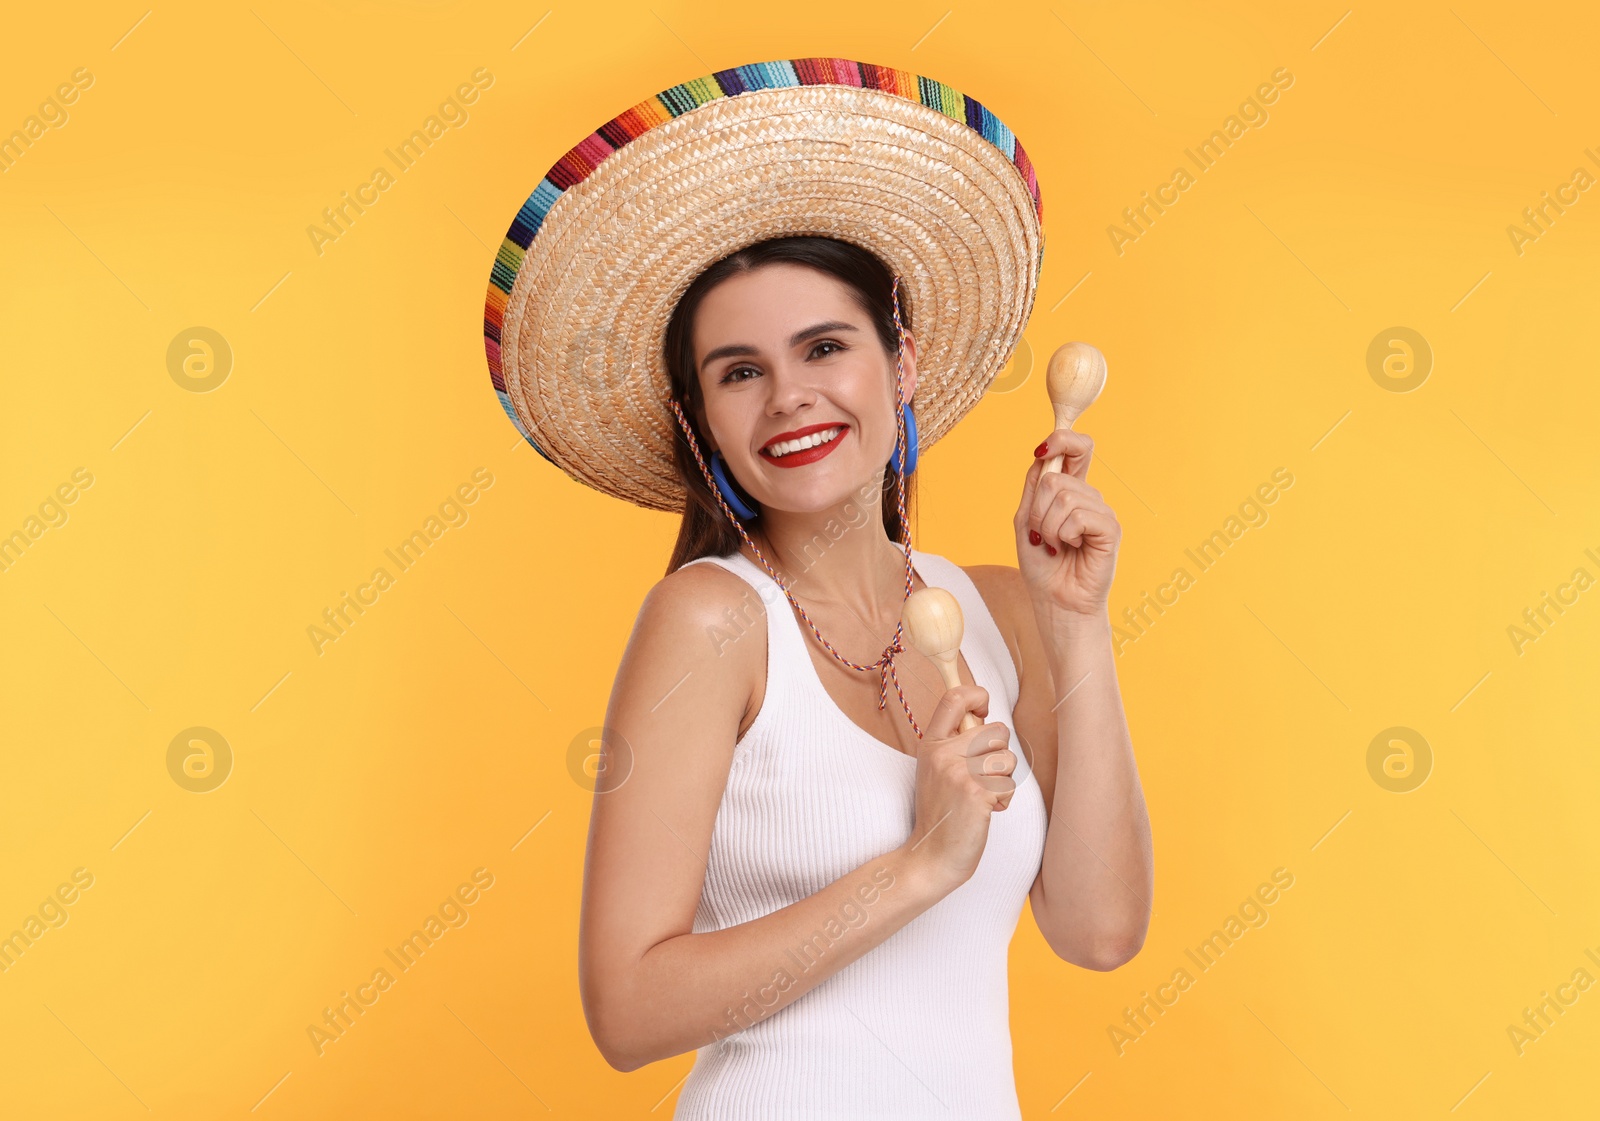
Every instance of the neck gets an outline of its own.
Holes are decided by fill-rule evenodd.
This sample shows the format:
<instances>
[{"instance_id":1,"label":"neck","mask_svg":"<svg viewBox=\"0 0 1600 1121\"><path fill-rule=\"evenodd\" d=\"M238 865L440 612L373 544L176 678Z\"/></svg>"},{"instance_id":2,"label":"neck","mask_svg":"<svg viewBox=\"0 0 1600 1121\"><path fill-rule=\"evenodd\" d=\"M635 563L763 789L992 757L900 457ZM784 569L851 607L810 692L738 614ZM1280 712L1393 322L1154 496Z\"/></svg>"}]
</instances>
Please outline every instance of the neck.
<instances>
[{"instance_id":1,"label":"neck","mask_svg":"<svg viewBox=\"0 0 1600 1121\"><path fill-rule=\"evenodd\" d=\"M881 516L881 496L875 495L869 499L851 500L830 509L805 513L768 509L763 512L759 526L749 533L783 583L803 605L825 605L843 607L874 628L892 631L901 614L905 596L905 547L888 539ZM740 550L759 566L760 562L745 545Z\"/></svg>"}]
</instances>

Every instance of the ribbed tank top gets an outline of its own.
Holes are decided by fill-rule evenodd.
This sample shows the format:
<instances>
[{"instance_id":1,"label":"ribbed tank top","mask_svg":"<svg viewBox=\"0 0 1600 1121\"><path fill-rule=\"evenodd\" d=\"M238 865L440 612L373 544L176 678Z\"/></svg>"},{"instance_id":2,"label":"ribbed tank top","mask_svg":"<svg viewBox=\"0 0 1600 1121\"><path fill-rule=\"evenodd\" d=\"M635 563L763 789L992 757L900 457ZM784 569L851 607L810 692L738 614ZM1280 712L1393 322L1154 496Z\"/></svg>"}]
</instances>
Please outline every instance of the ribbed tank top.
<instances>
[{"instance_id":1,"label":"ribbed tank top","mask_svg":"<svg viewBox=\"0 0 1600 1121\"><path fill-rule=\"evenodd\" d=\"M723 1027L723 1037L699 1048L674 1112L675 1121L840 1121L944 1117L975 1121L1020 1121L1009 1024L1008 946L1041 863L1046 829L1045 802L1012 730L1017 790L1007 808L992 815L984 854L969 880L858 959L774 1014L758 1021L760 993L754 991ZM766 690L759 714L738 743L715 821L693 932L722 929L754 920L815 893L847 873L905 843L913 829L916 761L855 725L829 696L808 654L809 637L779 586L756 562L737 554L697 559L730 569L751 584L766 606L768 646ZM1011 652L973 582L959 566L939 556L912 550L913 566L926 584L951 591L965 618L960 654L990 698L987 719L1011 725L1019 684ZM824 956L830 933L825 925L811 942L780 950L772 967L798 979ZM834 937L872 911L858 902L831 927Z\"/></svg>"}]
</instances>

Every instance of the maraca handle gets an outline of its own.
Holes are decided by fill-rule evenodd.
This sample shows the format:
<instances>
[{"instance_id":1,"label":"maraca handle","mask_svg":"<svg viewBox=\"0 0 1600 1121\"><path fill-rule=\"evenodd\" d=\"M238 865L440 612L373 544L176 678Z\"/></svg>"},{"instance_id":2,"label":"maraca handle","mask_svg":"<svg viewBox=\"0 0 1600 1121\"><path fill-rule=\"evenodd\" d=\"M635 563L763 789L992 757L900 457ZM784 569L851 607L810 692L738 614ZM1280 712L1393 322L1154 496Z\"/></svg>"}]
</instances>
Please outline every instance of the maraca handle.
<instances>
[{"instance_id":1,"label":"maraca handle","mask_svg":"<svg viewBox=\"0 0 1600 1121\"><path fill-rule=\"evenodd\" d=\"M956 662L954 652L947 658L934 658L947 689L956 687L962 684ZM962 733L980 727L982 722L969 711L963 714L959 729Z\"/></svg>"},{"instance_id":2,"label":"maraca handle","mask_svg":"<svg viewBox=\"0 0 1600 1121\"><path fill-rule=\"evenodd\" d=\"M1062 404L1053 405L1055 416L1055 426L1057 430L1070 429L1074 420L1080 415L1079 411L1070 405ZM1041 474L1046 474L1063 470L1065 456L1058 454L1050 457L1046 460L1041 470Z\"/></svg>"}]
</instances>

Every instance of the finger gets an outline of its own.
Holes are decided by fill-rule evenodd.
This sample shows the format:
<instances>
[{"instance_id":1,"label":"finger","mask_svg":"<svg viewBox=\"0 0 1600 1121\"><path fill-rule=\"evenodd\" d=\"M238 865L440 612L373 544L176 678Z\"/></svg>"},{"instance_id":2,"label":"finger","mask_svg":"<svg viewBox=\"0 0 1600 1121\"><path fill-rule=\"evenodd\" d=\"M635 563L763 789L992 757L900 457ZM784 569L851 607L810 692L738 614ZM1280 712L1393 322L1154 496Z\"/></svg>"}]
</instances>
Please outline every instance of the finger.
<instances>
[{"instance_id":1,"label":"finger","mask_svg":"<svg viewBox=\"0 0 1600 1121\"><path fill-rule=\"evenodd\" d=\"M1115 541L1120 528L1112 514L1083 505L1076 505L1062 511L1053 510L1045 520L1041 535L1046 541L1059 542L1078 549L1084 545L1108 545Z\"/></svg>"},{"instance_id":2,"label":"finger","mask_svg":"<svg viewBox=\"0 0 1600 1121\"><path fill-rule=\"evenodd\" d=\"M1046 541L1059 544L1064 543L1075 547L1081 543L1081 516L1083 509L1081 496L1063 491L1048 508L1041 520L1039 532Z\"/></svg>"},{"instance_id":3,"label":"finger","mask_svg":"<svg viewBox=\"0 0 1600 1121\"><path fill-rule=\"evenodd\" d=\"M1010 729L1002 722L985 723L971 732L964 753L970 758L974 759L1009 748Z\"/></svg>"},{"instance_id":4,"label":"finger","mask_svg":"<svg viewBox=\"0 0 1600 1121\"><path fill-rule=\"evenodd\" d=\"M1099 491L1082 480L1070 475L1053 475L1046 478L1034 500L1039 516L1035 528L1042 532L1053 508L1065 502L1067 508L1079 506L1109 514L1110 508Z\"/></svg>"},{"instance_id":5,"label":"finger","mask_svg":"<svg viewBox=\"0 0 1600 1121\"><path fill-rule=\"evenodd\" d=\"M994 799L1003 798L1009 799L1016 789L1016 784L1010 776L978 776L974 779L991 797L991 809Z\"/></svg>"},{"instance_id":6,"label":"finger","mask_svg":"<svg viewBox=\"0 0 1600 1121\"><path fill-rule=\"evenodd\" d=\"M1028 520L1029 528L1042 534L1044 520L1053 504L1060 500L1062 495L1072 496L1078 501L1092 504L1102 502L1099 492L1075 475L1059 473L1044 475L1033 491L1031 497L1031 508Z\"/></svg>"},{"instance_id":7,"label":"finger","mask_svg":"<svg viewBox=\"0 0 1600 1121\"><path fill-rule=\"evenodd\" d=\"M1013 776L1016 764L1016 756L1009 749L999 748L993 751L974 756L969 759L969 771L975 777Z\"/></svg>"},{"instance_id":8,"label":"finger","mask_svg":"<svg viewBox=\"0 0 1600 1121\"><path fill-rule=\"evenodd\" d=\"M1039 447L1047 449L1042 457L1037 455L1025 476L1022 498L1014 520L1014 527L1020 532L1028 522L1034 508L1040 480L1055 477L1063 473L1052 471L1046 475L1044 468L1062 448L1063 441L1071 443L1074 448L1080 448L1083 440L1092 450L1092 440L1084 434L1067 429L1060 429L1053 433ZM1068 478L1078 479L1082 473L1072 470L1070 463L1065 473Z\"/></svg>"},{"instance_id":9,"label":"finger","mask_svg":"<svg viewBox=\"0 0 1600 1121\"><path fill-rule=\"evenodd\" d=\"M1045 449L1044 454L1038 458L1042 462L1058 455L1062 456L1062 472L1081 478L1085 477L1092 457L1094 442L1088 434L1071 429L1056 429L1043 442Z\"/></svg>"},{"instance_id":10,"label":"finger","mask_svg":"<svg viewBox=\"0 0 1600 1121\"><path fill-rule=\"evenodd\" d=\"M1031 518L1038 484L1045 460L1037 458L1025 474L1022 495L1013 519L1014 528L1019 537L1028 525Z\"/></svg>"},{"instance_id":11,"label":"finger","mask_svg":"<svg viewBox=\"0 0 1600 1121\"><path fill-rule=\"evenodd\" d=\"M925 737L942 740L953 737L963 717L970 711L981 718L987 715L988 707L988 692L980 686L963 684L947 689L936 705L925 732Z\"/></svg>"},{"instance_id":12,"label":"finger","mask_svg":"<svg viewBox=\"0 0 1600 1121\"><path fill-rule=\"evenodd\" d=\"M1064 490L1082 495L1097 502L1102 502L1103 498L1100 491L1085 480L1075 475L1055 473L1050 475L1043 476L1035 490L1035 502L1041 506L1059 490Z\"/></svg>"}]
</instances>

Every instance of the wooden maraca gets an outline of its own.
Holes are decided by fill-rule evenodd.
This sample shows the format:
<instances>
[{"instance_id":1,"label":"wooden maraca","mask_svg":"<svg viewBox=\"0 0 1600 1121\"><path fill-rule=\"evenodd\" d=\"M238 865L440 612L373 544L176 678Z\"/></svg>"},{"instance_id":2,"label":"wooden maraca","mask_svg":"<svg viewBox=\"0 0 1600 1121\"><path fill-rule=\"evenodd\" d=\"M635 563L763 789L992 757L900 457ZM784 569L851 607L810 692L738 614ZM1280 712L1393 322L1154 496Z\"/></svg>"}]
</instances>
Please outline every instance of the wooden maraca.
<instances>
[{"instance_id":1,"label":"wooden maraca","mask_svg":"<svg viewBox=\"0 0 1600 1121\"><path fill-rule=\"evenodd\" d=\"M903 628L913 647L936 664L948 690L961 684L957 663L957 657L964 630L964 621L960 606L954 595L944 588L925 587L913 591L904 603L902 617ZM970 710L963 715L959 731L968 731L982 724Z\"/></svg>"},{"instance_id":2,"label":"wooden maraca","mask_svg":"<svg viewBox=\"0 0 1600 1121\"><path fill-rule=\"evenodd\" d=\"M1046 388L1054 409L1056 429L1070 429L1075 419L1095 401L1104 388L1107 372L1105 358L1096 347L1083 342L1068 342L1057 349L1047 365ZM1055 455L1047 459L1041 473L1059 472L1063 465L1063 455Z\"/></svg>"}]
</instances>

